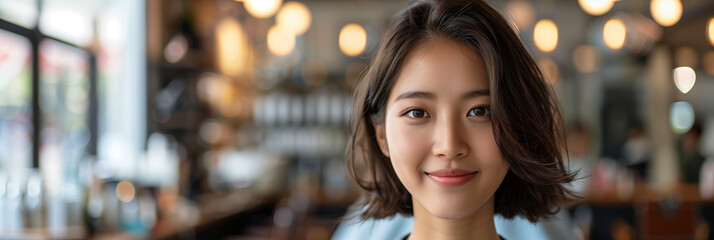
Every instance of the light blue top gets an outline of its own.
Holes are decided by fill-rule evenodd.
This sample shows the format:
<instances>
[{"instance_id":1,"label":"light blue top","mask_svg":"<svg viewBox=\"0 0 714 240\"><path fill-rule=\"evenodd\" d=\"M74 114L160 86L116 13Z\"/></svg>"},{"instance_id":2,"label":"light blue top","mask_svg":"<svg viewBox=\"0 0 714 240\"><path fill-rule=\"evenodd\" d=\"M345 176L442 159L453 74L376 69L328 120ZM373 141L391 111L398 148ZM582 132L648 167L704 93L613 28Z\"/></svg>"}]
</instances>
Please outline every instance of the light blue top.
<instances>
[{"instance_id":1,"label":"light blue top","mask_svg":"<svg viewBox=\"0 0 714 240\"><path fill-rule=\"evenodd\" d=\"M494 220L498 234L504 238L509 240L516 239L544 240L559 239L577 239L573 232L572 223L567 211L560 211L554 218L538 222L535 224L528 222L525 218L517 217L511 220L505 219L499 215L494 216ZM367 239L382 240L400 240L412 231L413 223L413 217L409 216L403 216L398 214L391 218L361 222L356 218L342 222L332 237L332 240L362 240Z\"/></svg>"}]
</instances>

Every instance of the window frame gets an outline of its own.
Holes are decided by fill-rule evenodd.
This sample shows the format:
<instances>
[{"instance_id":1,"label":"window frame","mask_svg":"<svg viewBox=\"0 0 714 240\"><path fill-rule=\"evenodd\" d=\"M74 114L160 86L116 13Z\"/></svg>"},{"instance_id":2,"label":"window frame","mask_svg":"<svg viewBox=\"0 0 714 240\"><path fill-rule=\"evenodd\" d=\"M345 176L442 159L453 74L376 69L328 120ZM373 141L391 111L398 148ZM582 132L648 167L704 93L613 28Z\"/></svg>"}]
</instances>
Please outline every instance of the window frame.
<instances>
[{"instance_id":1,"label":"window frame","mask_svg":"<svg viewBox=\"0 0 714 240\"><path fill-rule=\"evenodd\" d=\"M42 41L49 40L77 49L87 54L89 66L89 101L88 118L90 137L86 152L95 157L97 153L98 121L97 70L97 60L95 52L87 48L81 47L63 40L43 34L39 29L36 23L33 29L24 27L0 18L0 29L1 29L25 38L31 43L31 87L32 85L31 98L32 132L32 167L36 169L40 168L39 152L41 143L42 116L41 110L39 105L40 99L39 92L40 94L39 46ZM41 1L38 1L38 5L41 5Z\"/></svg>"}]
</instances>

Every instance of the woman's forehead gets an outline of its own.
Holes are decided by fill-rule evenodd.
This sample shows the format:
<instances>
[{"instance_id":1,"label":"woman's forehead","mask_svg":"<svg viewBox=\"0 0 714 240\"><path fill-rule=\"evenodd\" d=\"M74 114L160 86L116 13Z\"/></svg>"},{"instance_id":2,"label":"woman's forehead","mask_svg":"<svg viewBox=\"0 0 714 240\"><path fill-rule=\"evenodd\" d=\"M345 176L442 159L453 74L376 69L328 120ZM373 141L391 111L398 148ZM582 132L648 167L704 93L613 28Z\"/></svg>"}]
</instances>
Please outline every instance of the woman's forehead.
<instances>
[{"instance_id":1,"label":"woman's forehead","mask_svg":"<svg viewBox=\"0 0 714 240\"><path fill-rule=\"evenodd\" d=\"M444 39L437 39L422 44L413 50L413 51L405 61L399 76L392 92L399 91L428 91L437 93L442 92L449 92L455 90L468 91L480 89L488 89L489 84L486 68L479 54L472 50L464 44L452 40Z\"/></svg>"}]
</instances>

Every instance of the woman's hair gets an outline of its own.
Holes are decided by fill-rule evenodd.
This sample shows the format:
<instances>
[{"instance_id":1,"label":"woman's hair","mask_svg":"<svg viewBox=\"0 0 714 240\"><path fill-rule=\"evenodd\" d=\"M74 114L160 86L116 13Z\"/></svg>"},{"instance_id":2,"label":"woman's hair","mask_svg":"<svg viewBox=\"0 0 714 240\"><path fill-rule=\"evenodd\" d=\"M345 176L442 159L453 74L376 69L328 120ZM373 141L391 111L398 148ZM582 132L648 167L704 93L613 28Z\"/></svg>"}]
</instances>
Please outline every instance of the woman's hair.
<instances>
[{"instance_id":1,"label":"woman's hair","mask_svg":"<svg viewBox=\"0 0 714 240\"><path fill-rule=\"evenodd\" d=\"M360 218L364 220L371 218L379 219L399 214L413 215L411 195L397 177L390 160L380 151L373 124L383 124L388 97L409 54L421 44L439 38L447 39L464 44L482 57L488 74L490 91L492 130L501 154L511 168L495 194L495 213L509 219L519 214L532 222L554 215L562 205L570 201L574 195L562 185L572 182L574 174L568 173L563 164L564 135L557 100L538 67L508 23L498 12L482 1L476 0L422 0L414 3L395 17L383 38L377 53L356 89L350 127L351 137L347 152L349 174L365 192L365 196L355 206L363 209Z\"/></svg>"}]
</instances>

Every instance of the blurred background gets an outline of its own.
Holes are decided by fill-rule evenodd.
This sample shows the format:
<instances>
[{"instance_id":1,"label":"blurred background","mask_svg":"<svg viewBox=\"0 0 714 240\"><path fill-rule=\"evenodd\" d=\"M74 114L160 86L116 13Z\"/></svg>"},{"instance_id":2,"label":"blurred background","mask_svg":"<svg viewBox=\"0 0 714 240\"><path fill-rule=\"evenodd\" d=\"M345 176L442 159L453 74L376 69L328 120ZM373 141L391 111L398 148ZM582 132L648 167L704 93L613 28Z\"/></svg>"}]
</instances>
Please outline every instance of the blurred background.
<instances>
[{"instance_id":1,"label":"blurred background","mask_svg":"<svg viewBox=\"0 0 714 240\"><path fill-rule=\"evenodd\" d=\"M0 5L0 239L329 239L359 192L346 173L345 154L353 87L375 52L385 28L395 13L409 4L404 0L147 0L1 0ZM567 209L569 232L582 239L714 239L711 229L714 219L714 0L490 0L491 5L504 14L545 73L559 97L567 127L569 169L580 169L581 180L570 186L584 198Z\"/></svg>"}]
</instances>

